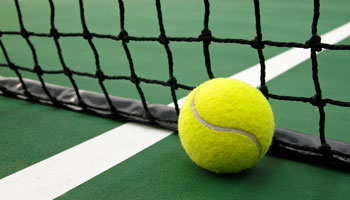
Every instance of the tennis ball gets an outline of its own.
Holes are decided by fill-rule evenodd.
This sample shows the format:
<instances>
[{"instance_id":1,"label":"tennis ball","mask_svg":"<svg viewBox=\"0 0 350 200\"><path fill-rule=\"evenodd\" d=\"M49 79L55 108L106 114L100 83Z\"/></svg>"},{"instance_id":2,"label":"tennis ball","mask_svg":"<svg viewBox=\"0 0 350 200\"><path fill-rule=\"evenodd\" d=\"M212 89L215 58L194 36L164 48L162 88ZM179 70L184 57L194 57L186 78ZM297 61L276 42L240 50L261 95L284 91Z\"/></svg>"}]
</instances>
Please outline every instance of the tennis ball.
<instances>
[{"instance_id":1,"label":"tennis ball","mask_svg":"<svg viewBox=\"0 0 350 200\"><path fill-rule=\"evenodd\" d=\"M208 170L219 174L230 173L237 173L243 170L251 167L261 160L268 150L271 143L274 131L274 119L271 107L265 97L259 90L244 82L232 79L224 78L216 78L208 81L202 84L189 93L179 115L178 126L179 135L182 145L189 156L197 165Z\"/></svg>"}]
</instances>

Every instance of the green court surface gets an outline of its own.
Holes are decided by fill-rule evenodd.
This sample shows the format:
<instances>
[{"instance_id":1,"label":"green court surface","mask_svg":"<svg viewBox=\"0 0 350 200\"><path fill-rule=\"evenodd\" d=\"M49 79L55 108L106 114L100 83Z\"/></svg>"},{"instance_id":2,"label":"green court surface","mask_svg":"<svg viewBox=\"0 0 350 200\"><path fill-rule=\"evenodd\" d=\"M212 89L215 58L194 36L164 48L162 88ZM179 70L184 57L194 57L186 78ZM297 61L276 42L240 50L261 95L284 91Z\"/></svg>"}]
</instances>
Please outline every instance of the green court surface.
<instances>
[{"instance_id":1,"label":"green court surface","mask_svg":"<svg viewBox=\"0 0 350 200\"><path fill-rule=\"evenodd\" d=\"M37 199L242 199L349 199L350 170L341 170L267 155L262 161L252 168L237 175L217 175L206 171L196 166L187 156L181 146L178 135L174 133L122 162L93 176L69 189L49 198L39 194ZM51 157L113 129L128 123L124 122L33 103L0 95L0 190L6 177ZM260 2L263 40L296 42L303 43L310 38L313 13L313 1L299 0L289 1L267 0ZM210 21L209 26L214 37L252 39L256 36L253 1L237 0L219 0L210 2ZM162 0L162 8L165 28L167 36L178 37L197 37L203 28L204 3L198 0ZM318 56L320 82L324 97L349 102L350 98L348 89L350 69L350 51L338 51L324 50ZM202 42L169 42L174 61L174 72L178 82L186 85L195 86L209 79L205 69ZM212 43L210 49L212 67L215 77L228 77L259 63L257 51L248 45ZM319 117L317 108L308 103L281 101L270 99L277 127L314 135L318 135L318 123ZM140 77L165 81L169 79L168 62L164 47L156 42L138 42L132 41L128 43L134 63L136 73ZM125 28L131 36L159 37L159 30L155 2L150 0L125 1ZM268 82L269 91L274 94L293 96L310 97L315 94L312 78L311 61L308 60ZM86 20L89 30L94 33L118 35L120 31L118 0L84 0ZM79 37L61 37L60 41L66 65L77 71L95 73L96 69L94 56L87 41ZM98 51L102 68L105 74L130 76L129 65L120 41L94 38L93 41ZM321 13L318 28L319 36L350 22L350 4L349 0L322 0L321 5ZM25 26L28 31L40 33L50 33L50 7L47 0L19 1ZM326 133L328 138L350 143L349 128L350 108L326 105ZM79 1L65 0L55 0L56 16L55 23L58 30L65 33L82 33L82 27L79 14ZM33 68L34 64L31 51L24 39L19 35L4 35L0 38L7 50L12 62L22 67ZM29 37L36 50L40 66L47 70L62 70L53 39L44 37ZM0 31L20 31L15 3L11 0L1 0L0 5ZM140 83L147 101L153 104L170 104L172 100L169 87L152 84ZM106 87L111 95L135 99L140 97L133 84L126 80L105 81ZM86 77L74 76L80 89L102 93L97 80ZM45 74L43 77L46 82L63 86L72 87L68 78L63 75ZM289 49L267 46L263 50L266 60ZM5 67L0 67L0 76L16 77L16 73ZM38 81L37 74L21 71L23 76ZM176 92L178 99L186 96L189 90L179 89ZM49 193L56 188L39 188L40 193ZM4 54L0 50L0 64L7 63ZM350 36L338 43L350 45ZM72 181L81 174L70 174ZM99 165L98 160L89 165ZM130 135L136 134L131 130Z\"/></svg>"}]
</instances>

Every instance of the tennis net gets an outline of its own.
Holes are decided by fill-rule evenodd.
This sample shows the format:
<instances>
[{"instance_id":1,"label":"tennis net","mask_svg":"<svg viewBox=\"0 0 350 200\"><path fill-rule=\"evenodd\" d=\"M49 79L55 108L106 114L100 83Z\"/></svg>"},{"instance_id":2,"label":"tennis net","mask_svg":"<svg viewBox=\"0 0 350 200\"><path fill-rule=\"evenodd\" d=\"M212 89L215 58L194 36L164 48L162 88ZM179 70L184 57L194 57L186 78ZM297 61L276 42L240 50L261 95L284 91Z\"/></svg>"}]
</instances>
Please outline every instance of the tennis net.
<instances>
[{"instance_id":1,"label":"tennis net","mask_svg":"<svg viewBox=\"0 0 350 200\"><path fill-rule=\"evenodd\" d=\"M216 77L212 71L210 47L211 43L220 43L250 46L256 50L260 65L260 91L268 98L276 100L309 103L317 108L319 115L318 125L319 129L319 136L314 136L284 129L276 128L274 139L269 154L329 165L346 169L350 167L350 144L340 141L327 139L325 131L325 121L326 117L325 106L330 105L341 107L350 107L350 102L324 98L318 74L318 64L317 53L324 49L350 51L350 45L335 45L323 43L317 29L320 12L320 0L313 0L313 17L311 23L310 38L304 43L264 40L261 25L260 0L253 0L255 19L255 37L251 39L226 38L216 37L212 34L209 26L210 12L210 0L203 0L204 8L203 29L198 37L171 37L167 35L163 18L161 0L155 0L159 32L159 37L143 37L129 35L126 26L124 0L115 1L119 9L120 29L119 35L102 34L93 32L88 28L83 0L79 0L79 10L82 32L61 32L56 26L55 2L48 0L50 7L50 31L46 33L28 31L25 26L25 20L22 15L21 6L19 0L14 0L20 31L12 31L0 30L0 47L6 62L0 63L0 67L9 68L15 73L17 77L0 77L0 91L2 95L14 97L40 103L52 105L56 107L109 117L127 121L137 121L170 129L177 130L177 119L180 109L177 92L179 90L190 90L195 87L178 82L174 72L173 54L169 44L174 42L193 43L202 43L205 70L209 80ZM313 97L302 97L274 94L269 91L266 79L266 64L263 50L265 46L309 49L311 62L313 86L315 90ZM129 46L131 42L156 42L163 46L167 58L168 72L168 80L160 80L145 78L138 75L135 69L133 57ZM61 42L61 38L79 37L86 40L93 54L96 68L94 73L81 72L69 67L64 58ZM100 54L94 42L94 38L121 42L122 47L127 59L130 75L110 75L105 73L100 61ZM30 49L34 64L32 68L25 67L12 61L8 52L8 48L2 41L2 37L9 35L21 36ZM38 62L37 49L31 40L36 37L53 39L61 67L61 70L47 70ZM148 102L140 83L160 85L169 89L174 107ZM125 80L134 85L139 96L138 100L110 95L105 83L114 80ZM95 79L98 83L102 93L80 90L74 77L87 77ZM52 74L66 76L72 87L55 85L45 82L45 75ZM26 79L21 72L28 72L36 75L39 81Z\"/></svg>"}]
</instances>

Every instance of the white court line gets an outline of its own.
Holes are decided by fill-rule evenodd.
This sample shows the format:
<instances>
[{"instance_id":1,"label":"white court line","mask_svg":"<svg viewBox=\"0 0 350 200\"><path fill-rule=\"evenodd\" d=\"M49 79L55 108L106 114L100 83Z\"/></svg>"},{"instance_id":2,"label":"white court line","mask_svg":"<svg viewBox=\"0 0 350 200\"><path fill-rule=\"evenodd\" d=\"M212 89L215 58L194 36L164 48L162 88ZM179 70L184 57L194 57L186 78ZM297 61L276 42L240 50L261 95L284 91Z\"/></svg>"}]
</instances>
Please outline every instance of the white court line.
<instances>
[{"instance_id":1,"label":"white court line","mask_svg":"<svg viewBox=\"0 0 350 200\"><path fill-rule=\"evenodd\" d=\"M289 70L310 58L310 50L308 49L293 48L286 51L265 61L266 69L266 81L269 81L285 72ZM260 86L260 64L257 64L230 77L230 78L239 80L244 81L250 84L255 87ZM350 22L345 24L321 36L322 40L322 43L335 44L345 39L350 36ZM178 101L180 107L184 104L185 98L183 98ZM169 105L174 106L173 103Z\"/></svg>"},{"instance_id":2,"label":"white court line","mask_svg":"<svg viewBox=\"0 0 350 200\"><path fill-rule=\"evenodd\" d=\"M4 199L8 200L15 199L24 199L28 200L33 199L53 199L63 194L85 182L136 154L170 135L172 131L134 123L127 123L123 125L51 157L6 177L0 180L0 199ZM266 61L266 70L267 72L266 81L270 80L310 58L309 57L310 51L301 49L292 49L271 58ZM339 42L350 36L350 22L338 28L333 30L322 36L322 42L332 44ZM256 87L259 86L259 82L254 80L259 80L259 65L255 65L231 77L245 81Z\"/></svg>"}]
</instances>

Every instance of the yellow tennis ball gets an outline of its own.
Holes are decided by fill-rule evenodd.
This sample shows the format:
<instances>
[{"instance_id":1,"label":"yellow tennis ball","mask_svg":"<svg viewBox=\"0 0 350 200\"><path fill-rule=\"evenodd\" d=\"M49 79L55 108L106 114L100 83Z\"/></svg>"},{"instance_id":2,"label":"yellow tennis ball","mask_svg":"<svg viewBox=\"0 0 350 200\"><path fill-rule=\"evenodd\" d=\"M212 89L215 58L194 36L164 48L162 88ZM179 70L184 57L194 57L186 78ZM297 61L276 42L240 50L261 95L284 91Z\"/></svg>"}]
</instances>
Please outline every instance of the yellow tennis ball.
<instances>
[{"instance_id":1,"label":"yellow tennis ball","mask_svg":"<svg viewBox=\"0 0 350 200\"><path fill-rule=\"evenodd\" d=\"M260 91L245 82L226 78L218 78L207 81L190 92L180 112L178 123L179 134L182 145L189 156L197 165L210 171L217 173L237 173L252 166L262 159L268 150L271 143L274 131L274 119L271 107L266 99Z\"/></svg>"}]
</instances>

